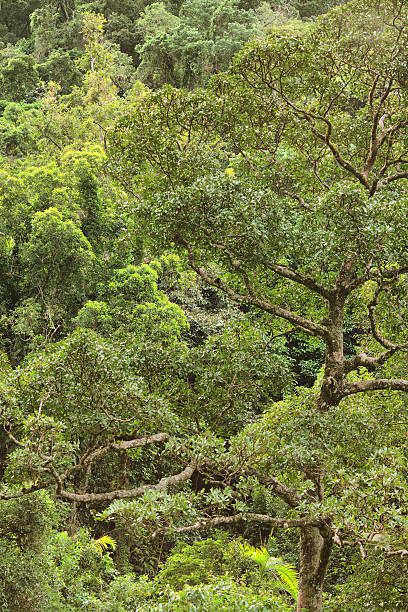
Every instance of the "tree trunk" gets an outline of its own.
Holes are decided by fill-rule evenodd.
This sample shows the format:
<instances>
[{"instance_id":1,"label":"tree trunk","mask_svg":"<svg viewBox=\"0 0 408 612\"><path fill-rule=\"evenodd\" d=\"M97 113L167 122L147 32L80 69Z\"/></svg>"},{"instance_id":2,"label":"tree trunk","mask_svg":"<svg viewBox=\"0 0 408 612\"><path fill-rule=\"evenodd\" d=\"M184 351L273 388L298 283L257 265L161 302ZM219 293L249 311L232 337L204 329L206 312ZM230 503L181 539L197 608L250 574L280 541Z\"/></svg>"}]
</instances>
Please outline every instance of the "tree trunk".
<instances>
[{"instance_id":1,"label":"tree trunk","mask_svg":"<svg viewBox=\"0 0 408 612\"><path fill-rule=\"evenodd\" d=\"M322 612L323 583L333 543L331 530L327 527L317 527L308 526L300 528L300 556L299 554L300 568L299 595L298 599L297 612Z\"/></svg>"}]
</instances>

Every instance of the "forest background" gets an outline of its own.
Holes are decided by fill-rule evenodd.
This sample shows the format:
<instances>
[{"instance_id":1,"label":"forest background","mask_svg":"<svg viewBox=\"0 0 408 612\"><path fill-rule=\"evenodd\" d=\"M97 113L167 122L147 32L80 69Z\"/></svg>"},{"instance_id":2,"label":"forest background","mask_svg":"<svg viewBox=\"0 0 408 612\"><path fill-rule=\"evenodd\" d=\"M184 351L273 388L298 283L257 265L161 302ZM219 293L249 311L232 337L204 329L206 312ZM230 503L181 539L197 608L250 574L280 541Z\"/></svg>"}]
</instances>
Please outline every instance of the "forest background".
<instances>
[{"instance_id":1,"label":"forest background","mask_svg":"<svg viewBox=\"0 0 408 612\"><path fill-rule=\"evenodd\" d=\"M0 475L0 609L6 611L246 610L283 611L408 610L407 557L407 405L406 354L408 245L407 153L408 13L403 1L383 0L348 3L313 0L283 3L205 0L178 2L1 0L0 5L0 275Z\"/></svg>"}]
</instances>

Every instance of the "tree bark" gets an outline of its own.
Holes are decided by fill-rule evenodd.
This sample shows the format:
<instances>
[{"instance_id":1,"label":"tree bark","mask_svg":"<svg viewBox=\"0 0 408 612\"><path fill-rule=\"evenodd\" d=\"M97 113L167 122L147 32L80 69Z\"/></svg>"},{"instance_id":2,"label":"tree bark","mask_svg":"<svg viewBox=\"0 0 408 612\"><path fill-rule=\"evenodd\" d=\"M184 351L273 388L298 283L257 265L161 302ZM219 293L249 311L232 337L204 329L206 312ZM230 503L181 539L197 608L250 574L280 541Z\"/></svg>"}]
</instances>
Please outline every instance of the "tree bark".
<instances>
[{"instance_id":1,"label":"tree bark","mask_svg":"<svg viewBox=\"0 0 408 612\"><path fill-rule=\"evenodd\" d=\"M326 571L329 560L333 542L331 530L327 526L321 527L316 527L310 525L300 528L300 537L299 572L300 576L297 612L322 612L323 583Z\"/></svg>"}]
</instances>

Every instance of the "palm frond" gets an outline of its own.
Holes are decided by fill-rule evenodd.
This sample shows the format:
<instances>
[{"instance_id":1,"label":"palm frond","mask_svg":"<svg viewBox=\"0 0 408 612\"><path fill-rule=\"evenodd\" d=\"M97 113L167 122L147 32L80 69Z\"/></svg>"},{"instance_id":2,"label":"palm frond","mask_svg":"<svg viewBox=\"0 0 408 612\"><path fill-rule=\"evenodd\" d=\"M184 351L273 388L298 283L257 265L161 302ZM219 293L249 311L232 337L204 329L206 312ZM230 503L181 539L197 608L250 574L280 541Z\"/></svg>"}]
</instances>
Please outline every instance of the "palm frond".
<instances>
[{"instance_id":1,"label":"palm frond","mask_svg":"<svg viewBox=\"0 0 408 612\"><path fill-rule=\"evenodd\" d=\"M291 564L284 563L280 558L271 557L265 547L256 548L246 543L239 545L245 554L249 556L252 560L258 564L261 574L267 571L273 573L276 579L275 584L279 589L282 589L289 593L296 601L298 597L298 574L294 566Z\"/></svg>"},{"instance_id":2,"label":"palm frond","mask_svg":"<svg viewBox=\"0 0 408 612\"><path fill-rule=\"evenodd\" d=\"M93 541L91 546L101 554L110 548L113 550L115 550L117 546L117 542L111 537L106 535L98 539Z\"/></svg>"}]
</instances>

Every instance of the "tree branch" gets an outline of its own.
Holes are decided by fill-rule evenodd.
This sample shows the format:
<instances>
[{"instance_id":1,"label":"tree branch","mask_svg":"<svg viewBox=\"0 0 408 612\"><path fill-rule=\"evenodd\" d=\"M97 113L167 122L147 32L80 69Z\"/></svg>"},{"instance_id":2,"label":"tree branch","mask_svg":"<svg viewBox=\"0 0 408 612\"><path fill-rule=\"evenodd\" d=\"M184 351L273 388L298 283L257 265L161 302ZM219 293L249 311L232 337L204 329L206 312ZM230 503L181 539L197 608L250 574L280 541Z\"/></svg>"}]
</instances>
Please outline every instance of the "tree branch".
<instances>
[{"instance_id":1,"label":"tree branch","mask_svg":"<svg viewBox=\"0 0 408 612\"><path fill-rule=\"evenodd\" d=\"M312 277L299 273L288 267L266 260L262 263L277 275L302 285L314 292L319 294L326 299L329 299L331 294L330 291L315 281ZM209 245L219 251L223 251L228 255L231 265L244 277L245 283L250 294L254 293L249 290L250 284L245 271L242 267L242 262L237 262L233 252L224 244L217 242L210 241ZM210 237L210 233L202 227L200 227L201 231L209 237Z\"/></svg>"},{"instance_id":2,"label":"tree branch","mask_svg":"<svg viewBox=\"0 0 408 612\"><path fill-rule=\"evenodd\" d=\"M111 447L117 450L125 450L133 448L136 448L157 442L161 442L167 440L170 436L166 433L159 433L141 438L128 441L120 442L111 444Z\"/></svg>"},{"instance_id":3,"label":"tree branch","mask_svg":"<svg viewBox=\"0 0 408 612\"><path fill-rule=\"evenodd\" d=\"M174 241L184 246L188 253L190 266L206 283L219 289L225 293L236 302L255 306L264 311L286 320L306 333L315 337L323 339L327 338L328 334L327 330L323 327L306 318L296 314L289 310L275 305L269 302L264 296L258 297L254 294L250 295L244 295L235 291L220 278L211 275L197 264L191 247L181 236L175 235Z\"/></svg>"},{"instance_id":4,"label":"tree branch","mask_svg":"<svg viewBox=\"0 0 408 612\"><path fill-rule=\"evenodd\" d=\"M375 318L375 309L378 303L378 296L381 289L380 287L376 292L374 297L367 306L370 323L371 331L374 339L382 346L389 351L397 351L398 345L396 345L383 336L378 329ZM398 348L403 348L401 346Z\"/></svg>"},{"instance_id":5,"label":"tree branch","mask_svg":"<svg viewBox=\"0 0 408 612\"><path fill-rule=\"evenodd\" d=\"M408 178L408 172L401 172L387 177L379 182L378 186L381 187L386 185L397 180L403 179L404 178Z\"/></svg>"},{"instance_id":6,"label":"tree branch","mask_svg":"<svg viewBox=\"0 0 408 612\"><path fill-rule=\"evenodd\" d=\"M290 268L271 262L266 262L265 264L267 267L278 275L282 277L293 281L304 286L314 292L319 294L326 299L329 299L331 294L330 290L327 289L318 283L311 277L296 272Z\"/></svg>"},{"instance_id":7,"label":"tree branch","mask_svg":"<svg viewBox=\"0 0 408 612\"><path fill-rule=\"evenodd\" d=\"M92 451L85 453L77 464L67 469L65 473L61 476L63 481L75 471L80 470L87 466L90 466L94 460L106 453L108 450L113 449L120 451L144 446L156 442L161 442L168 439L169 435L166 433L159 433L153 435L122 442L114 442L104 446L99 447Z\"/></svg>"},{"instance_id":8,"label":"tree branch","mask_svg":"<svg viewBox=\"0 0 408 612\"><path fill-rule=\"evenodd\" d=\"M343 387L342 394L343 397L358 393L368 392L366 391L386 390L401 391L408 392L408 380L402 379L372 379L370 380L364 380L352 382L346 382Z\"/></svg>"},{"instance_id":9,"label":"tree branch","mask_svg":"<svg viewBox=\"0 0 408 612\"><path fill-rule=\"evenodd\" d=\"M50 485L39 484L35 484L28 487L23 487L20 491L12 493L0 493L0 500L6 500L20 498L26 495L33 493L33 492L47 488Z\"/></svg>"},{"instance_id":10,"label":"tree branch","mask_svg":"<svg viewBox=\"0 0 408 612\"><path fill-rule=\"evenodd\" d=\"M191 463L181 472L177 474L162 478L157 484L151 485L143 485L134 489L109 491L102 493L75 493L69 492L61 488L57 488L57 495L63 499L75 502L91 502L89 503L112 501L116 499L129 499L137 497L148 491L160 491L172 486L186 481L191 477L196 467L195 463ZM58 485L58 475L52 474L56 479Z\"/></svg>"},{"instance_id":11,"label":"tree branch","mask_svg":"<svg viewBox=\"0 0 408 612\"><path fill-rule=\"evenodd\" d=\"M320 116L316 117L313 113L309 113L301 109L298 109L298 116L301 118L306 119L310 126L312 133L319 139L327 145L339 166L346 170L358 179L361 184L369 190L369 185L363 174L356 169L352 164L343 158L340 152L331 140L331 133L332 129L331 122ZM327 129L325 134L318 130L313 120L315 118L323 121L327 124Z\"/></svg>"},{"instance_id":12,"label":"tree branch","mask_svg":"<svg viewBox=\"0 0 408 612\"><path fill-rule=\"evenodd\" d=\"M393 80L391 77L381 97L376 111L374 111L374 105L373 103L375 90L379 79L378 74L375 79L369 96L370 106L372 117L372 126L370 142L370 149L365 164L362 175L368 180L368 176L376 160L380 148L390 132L383 129L383 121L388 116L387 113L380 117L383 105L390 93L393 84ZM378 137L378 126L382 131Z\"/></svg>"},{"instance_id":13,"label":"tree branch","mask_svg":"<svg viewBox=\"0 0 408 612\"><path fill-rule=\"evenodd\" d=\"M319 527L324 523L324 519L286 519L278 518L267 515L252 513L239 513L239 514L228 516L220 516L209 518L199 519L196 523L186 526L174 528L164 527L157 530L152 534L152 539L163 533L183 533L213 527L220 525L231 524L245 520L250 520L264 523L276 527L281 527L285 529L309 526Z\"/></svg>"},{"instance_id":14,"label":"tree branch","mask_svg":"<svg viewBox=\"0 0 408 612\"><path fill-rule=\"evenodd\" d=\"M397 346L393 348L383 352L379 355L374 357L367 355L364 351L344 361L344 370L346 374L352 371L356 370L360 367L375 368L382 365L398 351L401 347Z\"/></svg>"},{"instance_id":15,"label":"tree branch","mask_svg":"<svg viewBox=\"0 0 408 612\"><path fill-rule=\"evenodd\" d=\"M269 476L265 476L259 473L259 471L255 469L250 468L246 470L249 474L253 475L263 484L272 488L273 492L284 501L288 505L293 508L297 507L301 501L301 497L297 491L288 487L275 478Z\"/></svg>"},{"instance_id":16,"label":"tree branch","mask_svg":"<svg viewBox=\"0 0 408 612\"><path fill-rule=\"evenodd\" d=\"M403 557L408 556L408 550L404 549L399 549L401 550L396 550L388 551L385 553L387 557L394 556L399 556Z\"/></svg>"},{"instance_id":17,"label":"tree branch","mask_svg":"<svg viewBox=\"0 0 408 612\"><path fill-rule=\"evenodd\" d=\"M408 266L403 266L399 268L393 268L386 270L373 270L369 272L369 279L375 281L380 282L385 279L388 280L393 280L397 278L402 274L408 273Z\"/></svg>"}]
</instances>

